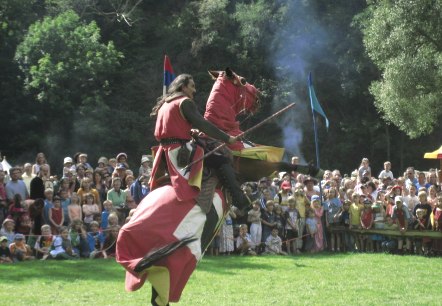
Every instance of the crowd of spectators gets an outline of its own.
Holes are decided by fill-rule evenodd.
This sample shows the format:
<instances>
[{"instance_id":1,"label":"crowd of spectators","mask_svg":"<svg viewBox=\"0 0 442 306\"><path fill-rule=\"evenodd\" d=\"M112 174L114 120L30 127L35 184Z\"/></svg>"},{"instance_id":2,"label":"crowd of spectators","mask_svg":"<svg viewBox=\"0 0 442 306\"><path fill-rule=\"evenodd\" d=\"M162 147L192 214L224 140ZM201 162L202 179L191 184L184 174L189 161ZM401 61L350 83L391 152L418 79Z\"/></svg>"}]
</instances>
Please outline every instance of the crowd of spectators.
<instances>
[{"instance_id":1,"label":"crowd of spectators","mask_svg":"<svg viewBox=\"0 0 442 306\"><path fill-rule=\"evenodd\" d=\"M38 153L34 164L28 163L10 168L7 172L0 168L0 222L2 226L0 230L0 262L14 262L26 260L43 259L109 258L115 256L115 245L120 227L130 218L130 213L149 192L148 182L152 165L152 156L143 155L135 175L127 163L127 154L121 152L114 158L100 157L95 168L90 165L87 154L78 152L74 157L64 157L62 175L51 174L51 168L43 153Z\"/></svg>"},{"instance_id":2,"label":"crowd of spectators","mask_svg":"<svg viewBox=\"0 0 442 306\"><path fill-rule=\"evenodd\" d=\"M275 178L265 177L256 182L245 183L242 188L252 202L248 211L241 211L232 207L218 235L211 245L210 254L229 254L235 252L245 255L272 254L289 254L312 253L324 251L333 252L386 252L400 254L442 255L442 212L441 173L434 169L419 171L409 166L404 173L393 174L390 162L385 161L383 170L373 174L368 158L363 158L360 165L349 175L342 176L339 170L326 170L321 181L299 173L281 173ZM297 157L292 157L292 163L297 163Z\"/></svg>"},{"instance_id":3,"label":"crowd of spectators","mask_svg":"<svg viewBox=\"0 0 442 306\"><path fill-rule=\"evenodd\" d=\"M389 162L384 162L384 169L376 176L372 172L368 159L363 158L360 166L349 175L342 177L339 170L326 170L322 180L296 173L280 173L272 177L265 177L256 182L248 182L242 185L244 192L250 200L250 208L241 211L232 206L208 251L212 255L237 253L243 255L273 254L292 255L325 251L334 252L354 251L429 254L440 255L442 251L442 240L424 236L399 235L408 231L442 231L442 197L440 181L437 170L417 171L409 166L403 175L394 176ZM54 175L43 153L38 153L34 164L28 163L13 167L7 171L0 170L0 262L13 262L27 260L98 258L114 257L116 240L120 228L129 218L140 202L149 192L148 182L153 161L151 156L143 155L135 172L129 168L126 153L120 153L114 158L99 157L95 169L91 166L86 153L78 153L73 157L64 157L62 175ZM378 231L367 236L370 229L388 229L385 235ZM295 156L291 163L298 163ZM391 231L398 231L394 236Z\"/></svg>"}]
</instances>

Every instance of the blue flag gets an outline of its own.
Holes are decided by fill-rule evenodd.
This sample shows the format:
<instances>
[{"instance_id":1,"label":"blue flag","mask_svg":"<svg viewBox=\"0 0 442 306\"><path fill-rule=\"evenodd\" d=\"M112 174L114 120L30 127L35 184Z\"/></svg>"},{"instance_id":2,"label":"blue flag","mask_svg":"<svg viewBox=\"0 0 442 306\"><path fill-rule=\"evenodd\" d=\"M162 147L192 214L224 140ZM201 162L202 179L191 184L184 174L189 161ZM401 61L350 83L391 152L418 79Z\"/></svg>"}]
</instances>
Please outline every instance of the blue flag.
<instances>
[{"instance_id":1,"label":"blue flag","mask_svg":"<svg viewBox=\"0 0 442 306\"><path fill-rule=\"evenodd\" d=\"M312 82L312 77L310 72L309 74L308 83L309 93L312 111L313 111L319 114L325 118L326 122L326 127L328 130L329 126L329 122L316 96Z\"/></svg>"}]
</instances>

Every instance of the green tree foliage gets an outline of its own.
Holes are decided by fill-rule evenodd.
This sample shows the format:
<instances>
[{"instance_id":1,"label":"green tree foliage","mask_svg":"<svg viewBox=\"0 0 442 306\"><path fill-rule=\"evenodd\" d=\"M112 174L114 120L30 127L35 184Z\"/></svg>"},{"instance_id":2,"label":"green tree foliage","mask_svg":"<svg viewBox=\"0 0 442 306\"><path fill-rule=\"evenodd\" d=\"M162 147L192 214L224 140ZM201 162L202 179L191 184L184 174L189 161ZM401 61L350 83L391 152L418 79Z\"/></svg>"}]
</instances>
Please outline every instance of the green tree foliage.
<instances>
[{"instance_id":1,"label":"green tree foliage","mask_svg":"<svg viewBox=\"0 0 442 306\"><path fill-rule=\"evenodd\" d=\"M440 122L442 111L442 30L442 1L397 0L399 1L372 1L364 13L357 17L364 34L364 43L369 56L382 72L381 80L373 82L370 90L375 98L375 105L385 118L413 138L430 133Z\"/></svg>"},{"instance_id":2,"label":"green tree foliage","mask_svg":"<svg viewBox=\"0 0 442 306\"><path fill-rule=\"evenodd\" d=\"M109 83L111 75L117 70L122 54L116 50L112 42L107 44L100 43L100 32L95 22L87 24L81 22L79 16L72 11L68 11L54 18L47 17L41 22L37 22L31 26L23 41L17 48L16 59L25 77L24 82L26 89L36 92L37 99L69 114L76 110L82 112L97 107L104 107L104 97L109 94L110 87Z\"/></svg>"}]
</instances>

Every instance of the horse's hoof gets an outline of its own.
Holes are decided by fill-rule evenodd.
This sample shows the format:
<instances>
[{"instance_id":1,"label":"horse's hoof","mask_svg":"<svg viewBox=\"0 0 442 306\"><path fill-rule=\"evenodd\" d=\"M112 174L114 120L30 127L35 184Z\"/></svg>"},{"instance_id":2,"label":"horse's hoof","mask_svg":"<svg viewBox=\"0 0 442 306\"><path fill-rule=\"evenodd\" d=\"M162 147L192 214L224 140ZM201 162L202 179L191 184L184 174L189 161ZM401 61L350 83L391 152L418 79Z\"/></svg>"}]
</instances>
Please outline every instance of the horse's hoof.
<instances>
[{"instance_id":1,"label":"horse's hoof","mask_svg":"<svg viewBox=\"0 0 442 306\"><path fill-rule=\"evenodd\" d=\"M137 264L134 269L134 272L139 273L151 267L154 263L163 258L167 256L177 249L199 239L195 237L189 237L172 243L149 253L142 258Z\"/></svg>"}]
</instances>

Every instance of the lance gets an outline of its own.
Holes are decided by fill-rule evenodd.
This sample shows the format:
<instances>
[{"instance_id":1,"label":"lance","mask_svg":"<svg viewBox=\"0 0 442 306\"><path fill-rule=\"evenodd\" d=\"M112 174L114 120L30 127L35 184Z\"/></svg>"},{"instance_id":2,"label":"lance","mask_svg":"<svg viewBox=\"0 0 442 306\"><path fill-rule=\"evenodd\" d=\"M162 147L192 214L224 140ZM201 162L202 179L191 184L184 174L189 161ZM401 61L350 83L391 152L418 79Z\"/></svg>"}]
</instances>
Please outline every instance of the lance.
<instances>
[{"instance_id":1,"label":"lance","mask_svg":"<svg viewBox=\"0 0 442 306\"><path fill-rule=\"evenodd\" d=\"M281 114L292 107L295 106L295 103L291 103L285 107L268 117L254 126L241 133L234 138L238 140L246 134L260 127L265 124L269 121ZM227 145L227 143L223 143L212 150L206 153L201 157L198 159L193 161L183 168L182 170L186 171L193 165L203 160L217 151Z\"/></svg>"}]
</instances>

